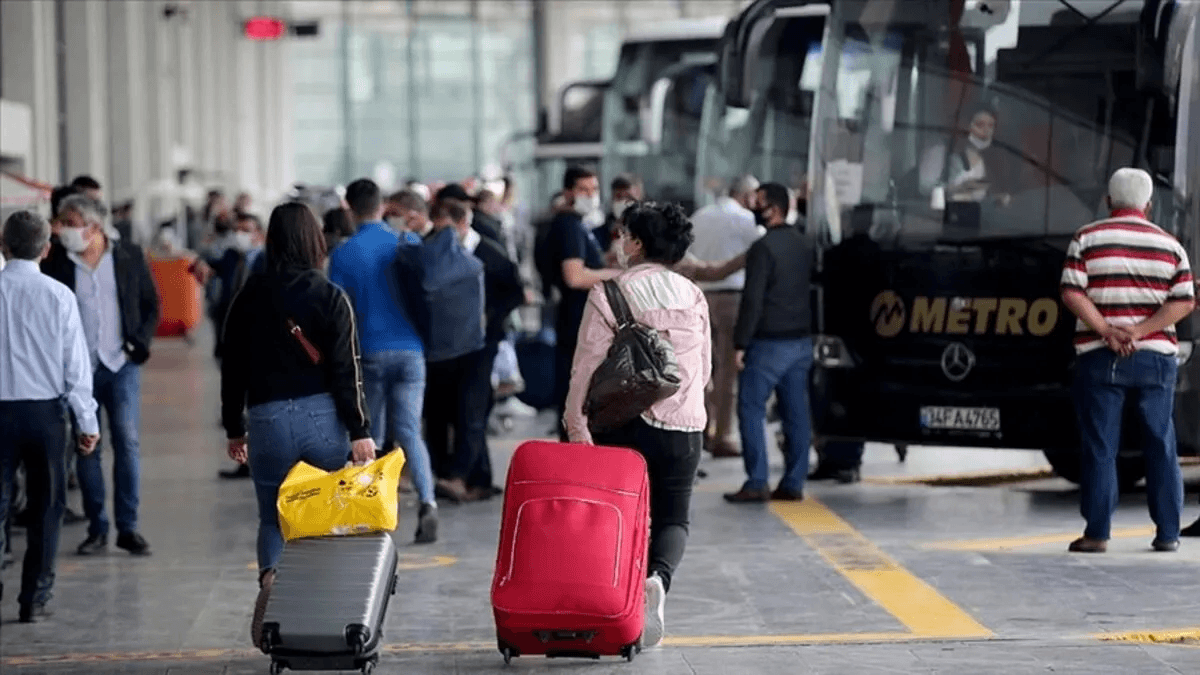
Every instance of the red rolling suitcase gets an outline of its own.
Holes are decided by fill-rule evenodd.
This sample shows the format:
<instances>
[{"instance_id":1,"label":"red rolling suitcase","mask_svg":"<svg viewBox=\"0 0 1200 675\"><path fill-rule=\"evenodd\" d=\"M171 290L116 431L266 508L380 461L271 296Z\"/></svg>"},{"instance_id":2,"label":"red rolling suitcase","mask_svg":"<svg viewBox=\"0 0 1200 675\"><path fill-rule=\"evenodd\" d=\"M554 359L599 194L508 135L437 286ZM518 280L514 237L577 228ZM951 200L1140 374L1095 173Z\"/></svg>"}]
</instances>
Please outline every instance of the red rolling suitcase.
<instances>
[{"instance_id":1,"label":"red rolling suitcase","mask_svg":"<svg viewBox=\"0 0 1200 675\"><path fill-rule=\"evenodd\" d=\"M628 449L537 441L523 443L514 454L508 472L492 599L499 648L507 663L514 656L536 654L591 657L614 654L633 660L644 624L644 597L649 531L649 490L646 463L640 454Z\"/></svg>"}]
</instances>

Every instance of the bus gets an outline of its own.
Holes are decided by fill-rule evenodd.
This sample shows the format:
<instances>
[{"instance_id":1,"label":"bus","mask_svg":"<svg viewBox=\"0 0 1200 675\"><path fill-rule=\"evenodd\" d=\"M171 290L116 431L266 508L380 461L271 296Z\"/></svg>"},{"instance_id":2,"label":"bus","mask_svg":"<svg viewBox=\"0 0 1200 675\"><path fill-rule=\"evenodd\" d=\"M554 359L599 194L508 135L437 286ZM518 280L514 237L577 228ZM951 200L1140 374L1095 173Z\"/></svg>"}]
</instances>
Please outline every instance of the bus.
<instances>
[{"instance_id":1,"label":"bus","mask_svg":"<svg viewBox=\"0 0 1200 675\"><path fill-rule=\"evenodd\" d=\"M609 80L582 80L569 83L560 89L554 106L549 109L543 128L537 134L532 154L533 167L536 181L534 210L539 212L548 208L551 196L562 189L563 176L568 165L579 165L598 170L603 150L601 139L601 121L605 94L609 86Z\"/></svg>"},{"instance_id":2,"label":"bus","mask_svg":"<svg viewBox=\"0 0 1200 675\"><path fill-rule=\"evenodd\" d=\"M717 75L706 90L700 122L693 197L698 206L707 205L726 192L732 179L741 174L752 174L762 181L780 182L795 190L801 188L808 169L809 133L816 87L811 70L808 82L799 81L806 58L813 49L819 50L830 8L828 1L798 0L757 0L728 24L718 47Z\"/></svg>"},{"instance_id":3,"label":"bus","mask_svg":"<svg viewBox=\"0 0 1200 675\"><path fill-rule=\"evenodd\" d=\"M724 17L660 22L631 33L622 43L617 67L605 96L602 120L602 143L601 174L605 183L622 173L635 174L642 182L645 195L650 199L679 202L690 211L694 207L693 190L700 118L708 85L715 75L717 43L727 22Z\"/></svg>"},{"instance_id":4,"label":"bus","mask_svg":"<svg viewBox=\"0 0 1200 675\"><path fill-rule=\"evenodd\" d=\"M821 436L909 444L1039 449L1059 475L1077 481L1080 459L1071 391L1074 318L1059 301L1059 279L1067 246L1078 227L1107 214L1103 204L1108 178L1117 167L1134 166L1148 170L1156 184L1151 219L1179 239L1194 262L1200 254L1200 3L1160 0L837 0L829 4L820 41L806 43L800 62L759 90L779 88L778 97L813 101L806 149L776 150L776 156L806 156L807 232L818 246L814 394L828 404L814 408L814 430ZM1200 315L1194 313L1178 327L1180 343L1176 422L1180 454L1200 454ZM1143 476L1137 425L1127 413L1118 471L1127 487ZM983 171L962 152L965 142L987 148ZM747 72L752 64L744 62L719 66ZM779 46L795 59L796 44Z\"/></svg>"}]
</instances>

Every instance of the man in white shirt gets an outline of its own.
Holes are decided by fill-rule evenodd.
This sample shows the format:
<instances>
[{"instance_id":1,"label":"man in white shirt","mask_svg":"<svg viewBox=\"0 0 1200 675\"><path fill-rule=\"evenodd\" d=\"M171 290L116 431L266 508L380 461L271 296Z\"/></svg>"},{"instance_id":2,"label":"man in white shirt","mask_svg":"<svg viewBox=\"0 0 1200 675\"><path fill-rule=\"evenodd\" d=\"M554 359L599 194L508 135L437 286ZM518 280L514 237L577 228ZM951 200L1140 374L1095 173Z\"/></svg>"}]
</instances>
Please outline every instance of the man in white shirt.
<instances>
[{"instance_id":1,"label":"man in white shirt","mask_svg":"<svg viewBox=\"0 0 1200 675\"><path fill-rule=\"evenodd\" d=\"M45 607L51 596L61 523L66 503L66 456L69 408L79 428L78 450L85 455L93 452L99 437L97 405L92 396L92 372L90 358L75 297L68 287L42 274L37 264L50 250L50 226L41 216L25 210L10 215L3 228L3 247L9 263L0 274L0 549L4 548L12 475L18 460L26 465L28 498L31 516L27 525L28 544L22 571L19 620L27 624L47 614Z\"/></svg>"},{"instance_id":2,"label":"man in white shirt","mask_svg":"<svg viewBox=\"0 0 1200 675\"><path fill-rule=\"evenodd\" d=\"M732 416L737 370L734 361L733 335L744 279L744 271L738 271L719 281L700 283L708 302L713 344L713 375L706 402L709 420L706 447L716 457L734 457L740 454L735 440ZM693 256L705 262L723 262L741 255L762 235L763 229L757 225L754 210L758 181L752 176L744 176L735 180L727 195L721 197L713 204L701 208L692 216L694 240L689 252Z\"/></svg>"}]
</instances>

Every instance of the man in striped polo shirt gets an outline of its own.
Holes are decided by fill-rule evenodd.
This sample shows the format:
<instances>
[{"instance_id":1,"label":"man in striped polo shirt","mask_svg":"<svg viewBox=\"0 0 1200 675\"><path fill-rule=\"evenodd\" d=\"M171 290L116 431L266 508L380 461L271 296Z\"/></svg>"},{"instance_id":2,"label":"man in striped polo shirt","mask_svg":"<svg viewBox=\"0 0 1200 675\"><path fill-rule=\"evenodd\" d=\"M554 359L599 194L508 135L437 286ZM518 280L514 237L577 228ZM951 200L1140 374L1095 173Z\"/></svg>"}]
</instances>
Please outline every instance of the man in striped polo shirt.
<instances>
[{"instance_id":1,"label":"man in striped polo shirt","mask_svg":"<svg viewBox=\"0 0 1200 675\"><path fill-rule=\"evenodd\" d=\"M1143 442L1149 511L1158 530L1151 546L1158 552L1178 549L1183 493L1173 422L1178 347L1174 326L1195 307L1195 290L1186 252L1176 239L1145 218L1154 192L1151 177L1145 171L1122 167L1111 176L1107 198L1112 216L1080 228L1069 247L1061 281L1062 301L1078 317L1075 342L1077 354L1074 393L1082 451L1081 512L1087 523L1083 536L1070 544L1070 552L1105 552L1113 513L1118 500L1116 457L1120 446L1122 413L1125 397L1134 398L1146 432Z\"/></svg>"}]
</instances>

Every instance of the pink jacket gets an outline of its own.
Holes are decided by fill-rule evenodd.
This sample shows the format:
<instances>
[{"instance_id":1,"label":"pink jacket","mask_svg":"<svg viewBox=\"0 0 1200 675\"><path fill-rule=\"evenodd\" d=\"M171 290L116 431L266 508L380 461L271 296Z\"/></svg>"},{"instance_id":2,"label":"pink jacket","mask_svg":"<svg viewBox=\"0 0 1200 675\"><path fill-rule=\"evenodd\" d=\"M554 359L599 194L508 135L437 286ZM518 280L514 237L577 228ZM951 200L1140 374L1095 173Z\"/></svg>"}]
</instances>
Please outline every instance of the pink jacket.
<instances>
[{"instance_id":1,"label":"pink jacket","mask_svg":"<svg viewBox=\"0 0 1200 675\"><path fill-rule=\"evenodd\" d=\"M703 431L707 424L705 392L711 373L711 341L709 311L703 292L692 282L658 264L645 263L625 271L617 279L635 319L664 333L674 347L683 385L674 395L655 404L642 417L647 423L661 428L684 431ZM606 356L614 336L615 318L607 300L602 284L596 284L589 293L578 337L563 419L570 441L592 443L592 438L582 409L593 373Z\"/></svg>"}]
</instances>

